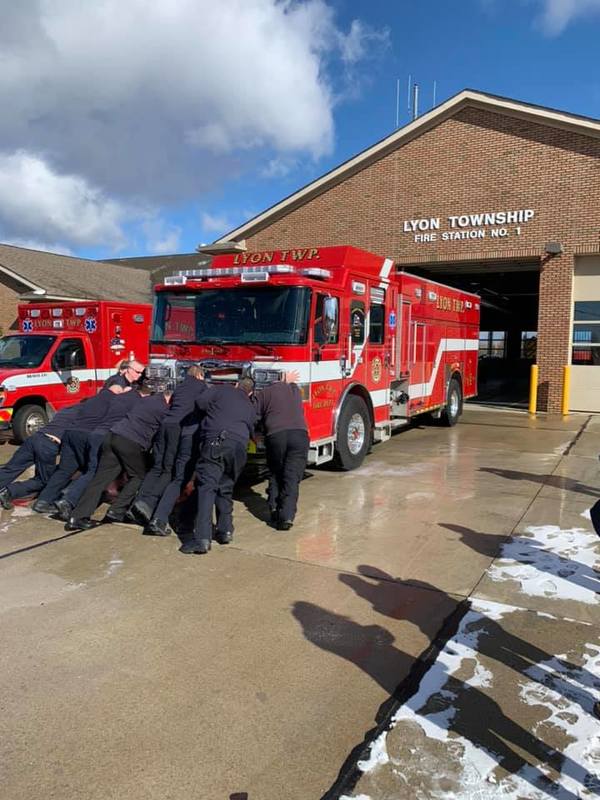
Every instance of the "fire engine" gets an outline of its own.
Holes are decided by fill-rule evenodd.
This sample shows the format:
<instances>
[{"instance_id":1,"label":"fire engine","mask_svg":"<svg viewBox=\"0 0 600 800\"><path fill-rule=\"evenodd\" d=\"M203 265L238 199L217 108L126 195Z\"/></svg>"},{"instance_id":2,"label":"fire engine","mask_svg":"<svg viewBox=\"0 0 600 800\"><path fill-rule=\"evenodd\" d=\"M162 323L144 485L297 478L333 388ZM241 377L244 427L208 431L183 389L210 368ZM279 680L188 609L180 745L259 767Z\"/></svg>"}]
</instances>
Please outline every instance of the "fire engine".
<instances>
[{"instance_id":1,"label":"fire engine","mask_svg":"<svg viewBox=\"0 0 600 800\"><path fill-rule=\"evenodd\" d=\"M20 442L44 425L53 412L94 395L124 358L147 360L151 305L98 301L72 302L22 304L18 306L18 330L0 338L0 428L12 428L14 438Z\"/></svg>"},{"instance_id":2,"label":"fire engine","mask_svg":"<svg viewBox=\"0 0 600 800\"><path fill-rule=\"evenodd\" d=\"M350 246L342 246L239 253L216 256L209 267L178 272L156 287L149 374L156 379L177 384L191 363L203 364L209 381L234 380L244 374L251 375L259 387L283 379L287 371L297 372L310 433L310 463L319 464L332 460L343 470L359 467L374 441L387 441L394 430L426 412L453 426L461 414L464 400L476 394L480 297L395 269L393 261Z\"/></svg>"}]
</instances>

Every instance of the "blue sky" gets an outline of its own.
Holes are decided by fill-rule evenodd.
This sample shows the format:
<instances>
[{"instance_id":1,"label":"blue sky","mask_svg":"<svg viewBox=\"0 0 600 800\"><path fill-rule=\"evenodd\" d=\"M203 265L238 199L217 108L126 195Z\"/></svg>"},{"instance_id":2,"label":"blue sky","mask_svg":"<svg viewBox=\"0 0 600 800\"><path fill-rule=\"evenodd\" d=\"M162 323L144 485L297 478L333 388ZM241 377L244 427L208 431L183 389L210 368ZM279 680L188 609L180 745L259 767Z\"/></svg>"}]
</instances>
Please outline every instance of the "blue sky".
<instances>
[{"instance_id":1,"label":"blue sky","mask_svg":"<svg viewBox=\"0 0 600 800\"><path fill-rule=\"evenodd\" d=\"M97 0L85 5L76 0L32 0L5 8L0 43L3 58L0 103L13 112L0 120L0 240L94 258L192 251L200 242L209 242L393 131L396 120L396 79L401 83L400 122L408 122L407 83L409 74L420 84L422 112L431 107L435 80L438 103L467 87L600 118L600 78L596 55L600 30L600 0L462 0L458 2L391 0L221 0L154 0L150 7L142 0Z\"/></svg>"}]
</instances>

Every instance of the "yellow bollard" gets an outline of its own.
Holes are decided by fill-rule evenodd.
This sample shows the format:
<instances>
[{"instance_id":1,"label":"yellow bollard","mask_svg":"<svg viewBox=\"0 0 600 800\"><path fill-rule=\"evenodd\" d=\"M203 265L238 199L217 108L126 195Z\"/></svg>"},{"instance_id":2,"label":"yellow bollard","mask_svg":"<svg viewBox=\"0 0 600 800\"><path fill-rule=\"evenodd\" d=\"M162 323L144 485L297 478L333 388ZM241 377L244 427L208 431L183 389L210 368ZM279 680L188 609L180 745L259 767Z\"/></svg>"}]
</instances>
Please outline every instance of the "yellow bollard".
<instances>
[{"instance_id":1,"label":"yellow bollard","mask_svg":"<svg viewBox=\"0 0 600 800\"><path fill-rule=\"evenodd\" d=\"M530 382L529 405L529 413L535 416L537 409L537 399L538 377L538 365L532 363L530 373Z\"/></svg>"},{"instance_id":2,"label":"yellow bollard","mask_svg":"<svg viewBox=\"0 0 600 800\"><path fill-rule=\"evenodd\" d=\"M563 369L563 380L562 403L562 414L567 416L569 412L570 390L570 365L566 365Z\"/></svg>"}]
</instances>

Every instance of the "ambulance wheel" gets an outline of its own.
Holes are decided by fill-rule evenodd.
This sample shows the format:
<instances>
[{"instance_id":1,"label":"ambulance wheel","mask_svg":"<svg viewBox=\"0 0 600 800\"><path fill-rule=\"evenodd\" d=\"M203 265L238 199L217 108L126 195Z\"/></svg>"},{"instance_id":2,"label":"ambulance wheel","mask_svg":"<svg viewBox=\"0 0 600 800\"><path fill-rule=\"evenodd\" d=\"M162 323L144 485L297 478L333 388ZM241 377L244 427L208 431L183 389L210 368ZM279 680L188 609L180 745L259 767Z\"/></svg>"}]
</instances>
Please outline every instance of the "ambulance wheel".
<instances>
[{"instance_id":1,"label":"ambulance wheel","mask_svg":"<svg viewBox=\"0 0 600 800\"><path fill-rule=\"evenodd\" d=\"M13 436L19 444L32 435L45 425L48 421L48 417L44 408L38 405L28 404L19 408L14 415L12 421Z\"/></svg>"},{"instance_id":2,"label":"ambulance wheel","mask_svg":"<svg viewBox=\"0 0 600 800\"><path fill-rule=\"evenodd\" d=\"M346 400L342 408L339 419L335 448L334 463L340 469L348 471L360 466L371 446L372 432L372 426L369 411L364 401L359 396L350 396Z\"/></svg>"},{"instance_id":3,"label":"ambulance wheel","mask_svg":"<svg viewBox=\"0 0 600 800\"><path fill-rule=\"evenodd\" d=\"M450 427L454 426L458 421L461 415L463 403L461 384L457 379L453 378L449 382L447 394L446 405L442 412L440 418L443 425Z\"/></svg>"}]
</instances>

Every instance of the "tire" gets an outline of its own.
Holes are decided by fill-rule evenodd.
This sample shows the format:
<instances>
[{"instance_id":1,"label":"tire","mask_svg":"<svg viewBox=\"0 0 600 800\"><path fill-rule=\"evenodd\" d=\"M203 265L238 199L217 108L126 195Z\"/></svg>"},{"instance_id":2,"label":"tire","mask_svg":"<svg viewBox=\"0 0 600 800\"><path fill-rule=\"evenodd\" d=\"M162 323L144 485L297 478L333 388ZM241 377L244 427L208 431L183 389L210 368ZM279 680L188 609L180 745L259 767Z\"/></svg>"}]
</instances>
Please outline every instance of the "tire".
<instances>
[{"instance_id":1,"label":"tire","mask_svg":"<svg viewBox=\"0 0 600 800\"><path fill-rule=\"evenodd\" d=\"M14 414L12 420L12 427L15 440L20 444L48 422L48 417L44 408L38 405L30 404L20 407Z\"/></svg>"},{"instance_id":2,"label":"tire","mask_svg":"<svg viewBox=\"0 0 600 800\"><path fill-rule=\"evenodd\" d=\"M456 378L452 378L449 382L445 407L441 413L440 419L443 425L450 427L456 425L462 413L463 401L461 384Z\"/></svg>"},{"instance_id":3,"label":"tire","mask_svg":"<svg viewBox=\"0 0 600 800\"><path fill-rule=\"evenodd\" d=\"M357 396L350 396L345 401L339 417L335 448L334 463L339 469L347 471L359 468L371 446L372 434L372 425L370 415L364 400Z\"/></svg>"}]
</instances>

